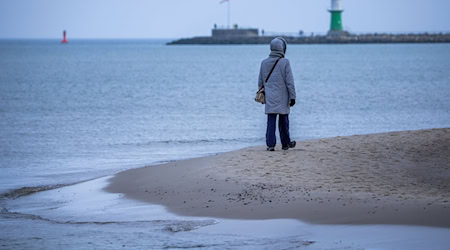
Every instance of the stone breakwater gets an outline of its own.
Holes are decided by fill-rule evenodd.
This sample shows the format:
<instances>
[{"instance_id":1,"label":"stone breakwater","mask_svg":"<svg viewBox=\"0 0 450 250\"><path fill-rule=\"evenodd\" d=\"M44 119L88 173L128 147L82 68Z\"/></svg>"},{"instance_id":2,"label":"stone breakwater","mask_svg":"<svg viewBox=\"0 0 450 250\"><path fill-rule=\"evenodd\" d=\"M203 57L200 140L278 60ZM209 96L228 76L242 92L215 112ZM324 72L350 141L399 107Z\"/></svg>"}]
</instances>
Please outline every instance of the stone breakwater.
<instances>
[{"instance_id":1,"label":"stone breakwater","mask_svg":"<svg viewBox=\"0 0 450 250\"><path fill-rule=\"evenodd\" d=\"M429 34L425 33L423 34L368 34L356 35L334 36L308 36L298 37L288 36L284 37L289 44L346 44L369 43L450 43L450 33L442 34ZM202 37L184 38L167 43L167 45L196 45L232 44L268 44L275 36L255 36L253 37L218 38L212 37Z\"/></svg>"}]
</instances>

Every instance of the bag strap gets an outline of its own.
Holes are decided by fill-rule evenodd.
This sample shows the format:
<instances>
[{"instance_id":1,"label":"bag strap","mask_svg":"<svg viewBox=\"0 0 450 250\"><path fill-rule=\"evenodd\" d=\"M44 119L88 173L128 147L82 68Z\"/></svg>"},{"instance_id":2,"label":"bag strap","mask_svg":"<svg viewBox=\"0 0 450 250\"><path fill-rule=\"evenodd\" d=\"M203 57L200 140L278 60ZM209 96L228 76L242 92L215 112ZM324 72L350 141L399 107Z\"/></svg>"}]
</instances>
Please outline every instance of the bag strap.
<instances>
[{"instance_id":1,"label":"bag strap","mask_svg":"<svg viewBox=\"0 0 450 250\"><path fill-rule=\"evenodd\" d=\"M268 81L276 66L279 61L280 61L281 57L279 57L272 68L270 72L265 81L265 83Z\"/></svg>"},{"instance_id":2,"label":"bag strap","mask_svg":"<svg viewBox=\"0 0 450 250\"><path fill-rule=\"evenodd\" d=\"M279 57L276 61L271 70L265 81L263 83L260 89L259 90L263 89L264 87L264 85L269 79L276 66L282 57Z\"/></svg>"}]
</instances>

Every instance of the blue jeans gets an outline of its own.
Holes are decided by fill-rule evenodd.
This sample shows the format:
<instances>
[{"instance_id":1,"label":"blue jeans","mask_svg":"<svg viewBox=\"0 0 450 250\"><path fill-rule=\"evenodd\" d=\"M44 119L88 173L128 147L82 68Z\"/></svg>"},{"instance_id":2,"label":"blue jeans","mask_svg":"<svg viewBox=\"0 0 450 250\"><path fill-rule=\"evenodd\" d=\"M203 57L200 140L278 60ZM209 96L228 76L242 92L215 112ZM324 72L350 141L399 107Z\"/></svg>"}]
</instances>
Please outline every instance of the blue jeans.
<instances>
[{"instance_id":1,"label":"blue jeans","mask_svg":"<svg viewBox=\"0 0 450 250\"><path fill-rule=\"evenodd\" d=\"M288 114L285 115L279 114L278 125L280 135L280 139L283 147L287 147L291 142L289 132L289 119ZM276 124L277 114L268 114L267 126L266 137L266 145L269 147L275 147L276 143L276 134L275 136Z\"/></svg>"}]
</instances>

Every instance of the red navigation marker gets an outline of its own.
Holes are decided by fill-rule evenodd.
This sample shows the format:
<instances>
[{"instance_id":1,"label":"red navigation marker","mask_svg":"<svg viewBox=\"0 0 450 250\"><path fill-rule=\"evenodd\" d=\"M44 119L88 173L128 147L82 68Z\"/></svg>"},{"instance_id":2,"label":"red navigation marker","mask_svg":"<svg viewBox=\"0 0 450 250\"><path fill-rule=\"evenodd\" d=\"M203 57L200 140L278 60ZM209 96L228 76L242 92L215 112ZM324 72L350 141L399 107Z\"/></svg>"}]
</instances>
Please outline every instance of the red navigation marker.
<instances>
[{"instance_id":1,"label":"red navigation marker","mask_svg":"<svg viewBox=\"0 0 450 250\"><path fill-rule=\"evenodd\" d=\"M68 42L66 38L66 32L64 29L63 34L63 40L60 42L64 44L67 43L68 43Z\"/></svg>"}]
</instances>

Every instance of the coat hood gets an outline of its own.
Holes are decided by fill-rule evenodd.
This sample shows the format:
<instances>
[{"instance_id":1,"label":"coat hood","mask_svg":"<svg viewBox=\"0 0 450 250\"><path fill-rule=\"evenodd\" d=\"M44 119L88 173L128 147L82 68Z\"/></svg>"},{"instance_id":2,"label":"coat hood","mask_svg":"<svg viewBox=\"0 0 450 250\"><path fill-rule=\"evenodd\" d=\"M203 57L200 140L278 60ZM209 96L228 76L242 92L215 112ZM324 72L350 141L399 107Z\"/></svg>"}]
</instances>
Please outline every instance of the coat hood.
<instances>
[{"instance_id":1,"label":"coat hood","mask_svg":"<svg viewBox=\"0 0 450 250\"><path fill-rule=\"evenodd\" d=\"M285 56L286 51L287 47L287 43L285 39L281 37L277 37L271 41L270 47L271 51L270 56L283 57Z\"/></svg>"}]
</instances>

